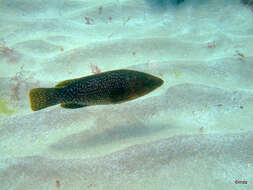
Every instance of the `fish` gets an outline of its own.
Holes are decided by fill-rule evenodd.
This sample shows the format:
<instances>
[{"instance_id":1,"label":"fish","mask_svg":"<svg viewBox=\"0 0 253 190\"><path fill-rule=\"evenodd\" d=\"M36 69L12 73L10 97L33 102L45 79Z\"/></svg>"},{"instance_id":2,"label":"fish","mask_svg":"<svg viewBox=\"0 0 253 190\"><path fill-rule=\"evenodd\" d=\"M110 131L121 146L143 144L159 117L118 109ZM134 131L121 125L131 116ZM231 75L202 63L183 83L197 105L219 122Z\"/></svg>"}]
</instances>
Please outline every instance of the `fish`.
<instances>
[{"instance_id":1,"label":"fish","mask_svg":"<svg viewBox=\"0 0 253 190\"><path fill-rule=\"evenodd\" d=\"M52 88L34 88L30 90L29 95L30 103L32 111L37 111L55 105L60 104L62 108L73 109L85 107L87 106L98 105L119 104L125 102L136 99L149 93L162 85L164 82L161 78L154 76L150 74L138 71L126 69L119 69L95 74L79 78L67 80L60 82Z\"/></svg>"}]
</instances>

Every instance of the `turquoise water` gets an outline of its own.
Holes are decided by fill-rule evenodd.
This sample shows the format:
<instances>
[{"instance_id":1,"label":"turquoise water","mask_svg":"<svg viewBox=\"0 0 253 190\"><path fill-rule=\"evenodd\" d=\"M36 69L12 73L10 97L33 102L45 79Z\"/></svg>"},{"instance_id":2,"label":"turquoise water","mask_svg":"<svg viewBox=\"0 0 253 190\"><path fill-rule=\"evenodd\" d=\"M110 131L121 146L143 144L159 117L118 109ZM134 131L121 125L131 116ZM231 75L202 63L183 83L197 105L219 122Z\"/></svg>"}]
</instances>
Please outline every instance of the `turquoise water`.
<instances>
[{"instance_id":1,"label":"turquoise water","mask_svg":"<svg viewBox=\"0 0 253 190\"><path fill-rule=\"evenodd\" d=\"M94 0L56 1L1 0L0 5L0 132L0 190L30 190L42 189L81 190L92 189L127 190L214 189L253 189L253 143L252 124L253 102L253 57L252 53L253 39L253 14L251 1L229 0L138 0L108 0L98 1ZM35 112L30 109L29 92L32 88L49 88L61 81L122 68L145 72L163 79L165 83L153 92L131 101L115 105L88 106L80 109L64 109L57 105Z\"/></svg>"}]
</instances>

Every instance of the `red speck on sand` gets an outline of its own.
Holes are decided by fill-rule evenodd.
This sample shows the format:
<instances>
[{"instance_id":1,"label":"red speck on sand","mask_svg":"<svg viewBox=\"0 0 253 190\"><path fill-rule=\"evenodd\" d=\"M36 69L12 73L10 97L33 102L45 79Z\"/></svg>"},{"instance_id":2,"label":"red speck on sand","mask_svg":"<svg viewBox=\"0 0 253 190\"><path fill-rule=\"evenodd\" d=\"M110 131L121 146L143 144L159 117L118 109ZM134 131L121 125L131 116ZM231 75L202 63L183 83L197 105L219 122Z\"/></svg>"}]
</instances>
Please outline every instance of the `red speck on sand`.
<instances>
[{"instance_id":1,"label":"red speck on sand","mask_svg":"<svg viewBox=\"0 0 253 190\"><path fill-rule=\"evenodd\" d=\"M95 64L90 63L90 66L93 74L100 73L101 71L98 66L94 65Z\"/></svg>"}]
</instances>

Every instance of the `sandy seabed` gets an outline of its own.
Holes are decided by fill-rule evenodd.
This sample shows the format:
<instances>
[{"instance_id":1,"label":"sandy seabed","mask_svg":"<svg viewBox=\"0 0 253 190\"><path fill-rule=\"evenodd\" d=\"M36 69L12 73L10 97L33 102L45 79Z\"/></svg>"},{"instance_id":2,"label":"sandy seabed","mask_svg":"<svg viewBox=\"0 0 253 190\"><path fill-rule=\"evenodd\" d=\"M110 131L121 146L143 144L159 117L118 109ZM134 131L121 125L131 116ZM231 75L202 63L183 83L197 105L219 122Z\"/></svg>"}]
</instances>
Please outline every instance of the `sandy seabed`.
<instances>
[{"instance_id":1,"label":"sandy seabed","mask_svg":"<svg viewBox=\"0 0 253 190\"><path fill-rule=\"evenodd\" d=\"M253 15L252 11L238 0L187 0L178 6L164 2L163 7L151 0L101 0L50 1L40 0L1 0L0 5L0 165L0 190L171 190L184 189L205 190L228 189L232 190L253 189ZM36 112L31 112L28 96L30 89L36 87L50 87L63 80L80 77L100 71L105 71L124 68L147 72L159 77L165 81L163 86L144 97L120 105L92 106L81 109L69 110L56 106Z\"/></svg>"}]
</instances>

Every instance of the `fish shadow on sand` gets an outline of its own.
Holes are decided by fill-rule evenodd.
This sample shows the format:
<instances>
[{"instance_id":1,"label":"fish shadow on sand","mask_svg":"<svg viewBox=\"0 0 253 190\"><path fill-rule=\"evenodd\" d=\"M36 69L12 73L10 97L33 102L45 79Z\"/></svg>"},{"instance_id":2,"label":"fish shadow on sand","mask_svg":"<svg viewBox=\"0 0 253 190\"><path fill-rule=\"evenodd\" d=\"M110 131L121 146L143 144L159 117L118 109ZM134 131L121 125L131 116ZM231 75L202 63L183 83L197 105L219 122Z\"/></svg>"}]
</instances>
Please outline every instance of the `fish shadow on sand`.
<instances>
[{"instance_id":1,"label":"fish shadow on sand","mask_svg":"<svg viewBox=\"0 0 253 190\"><path fill-rule=\"evenodd\" d=\"M57 142L51 145L50 148L61 151L73 149L88 149L103 145L109 144L122 141L128 141L132 139L137 138L148 137L168 128L168 125L161 125L157 124L149 125L139 121L128 121L128 123L118 124L112 126L108 126L112 123L106 123L102 126L97 126L94 128L86 130L77 134L71 135L63 138Z\"/></svg>"}]
</instances>

